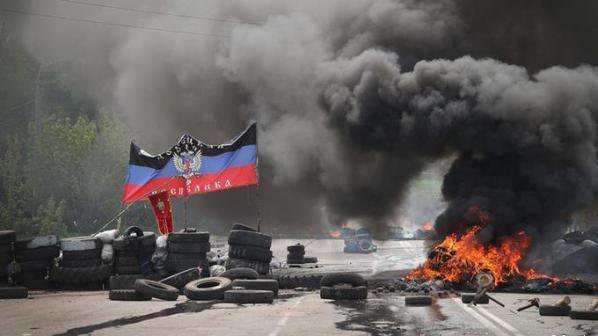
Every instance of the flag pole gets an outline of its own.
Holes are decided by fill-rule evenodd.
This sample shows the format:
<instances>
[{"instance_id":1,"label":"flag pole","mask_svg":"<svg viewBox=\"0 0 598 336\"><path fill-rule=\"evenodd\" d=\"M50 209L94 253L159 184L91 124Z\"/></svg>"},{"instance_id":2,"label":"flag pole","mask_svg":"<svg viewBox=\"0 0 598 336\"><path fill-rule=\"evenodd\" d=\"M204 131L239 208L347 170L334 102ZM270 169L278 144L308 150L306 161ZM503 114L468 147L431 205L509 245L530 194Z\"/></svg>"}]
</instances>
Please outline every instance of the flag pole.
<instances>
[{"instance_id":1,"label":"flag pole","mask_svg":"<svg viewBox=\"0 0 598 336\"><path fill-rule=\"evenodd\" d=\"M257 231L261 233L261 211L260 207L259 190L259 157L257 147L256 149L256 197L257 219ZM256 125L256 146L257 144L257 138L258 132L257 123Z\"/></svg>"}]
</instances>

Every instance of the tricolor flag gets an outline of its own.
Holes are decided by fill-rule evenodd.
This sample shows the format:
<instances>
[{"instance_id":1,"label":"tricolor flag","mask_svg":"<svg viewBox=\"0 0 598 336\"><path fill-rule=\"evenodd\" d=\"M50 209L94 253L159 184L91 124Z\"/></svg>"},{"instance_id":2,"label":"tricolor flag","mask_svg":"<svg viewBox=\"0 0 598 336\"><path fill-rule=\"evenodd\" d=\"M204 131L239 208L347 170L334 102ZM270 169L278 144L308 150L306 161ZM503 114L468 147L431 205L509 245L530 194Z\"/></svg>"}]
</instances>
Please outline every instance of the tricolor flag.
<instances>
[{"instance_id":1,"label":"tricolor flag","mask_svg":"<svg viewBox=\"0 0 598 336\"><path fill-rule=\"evenodd\" d=\"M183 135L177 144L167 151L158 155L151 155L131 142L129 169L124 189L123 202L128 203L144 199L153 194L166 191L173 197L183 197L188 195L205 193L238 187L257 184L257 174L256 169L257 157L256 124L252 123L245 131L227 144L217 145L208 145L187 134Z\"/></svg>"}]
</instances>

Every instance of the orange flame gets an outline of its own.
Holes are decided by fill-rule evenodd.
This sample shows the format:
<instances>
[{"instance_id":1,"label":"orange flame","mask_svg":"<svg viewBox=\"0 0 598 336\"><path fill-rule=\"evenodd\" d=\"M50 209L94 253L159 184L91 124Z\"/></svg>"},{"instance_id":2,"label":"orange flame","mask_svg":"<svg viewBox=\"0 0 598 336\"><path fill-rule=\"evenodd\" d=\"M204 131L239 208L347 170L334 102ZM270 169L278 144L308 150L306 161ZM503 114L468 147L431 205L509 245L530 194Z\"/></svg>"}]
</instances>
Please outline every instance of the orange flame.
<instances>
[{"instance_id":1,"label":"orange flame","mask_svg":"<svg viewBox=\"0 0 598 336\"><path fill-rule=\"evenodd\" d=\"M331 238L340 238L342 236L342 232L340 231L329 231L328 233Z\"/></svg>"},{"instance_id":2,"label":"orange flame","mask_svg":"<svg viewBox=\"0 0 598 336\"><path fill-rule=\"evenodd\" d=\"M459 237L455 234L448 235L439 245L434 247L425 263L414 270L407 277L408 279L423 278L430 280L439 278L447 281L456 283L464 281L470 281L478 273L482 271L488 271L494 276L495 284L506 282L512 277L518 275L529 279L545 277L534 269L522 270L520 265L532 242L531 236L521 231L511 237L504 237L498 240L498 245L488 244L484 245L477 239L476 234L481 230L482 226L474 226L463 235ZM482 224L486 223L489 216L478 208L471 208L472 212L477 214ZM558 280L556 277L551 279Z\"/></svg>"},{"instance_id":3,"label":"orange flame","mask_svg":"<svg viewBox=\"0 0 598 336\"><path fill-rule=\"evenodd\" d=\"M424 231L429 231L433 230L434 226L433 228L433 223L431 222L426 222L422 227Z\"/></svg>"}]
</instances>

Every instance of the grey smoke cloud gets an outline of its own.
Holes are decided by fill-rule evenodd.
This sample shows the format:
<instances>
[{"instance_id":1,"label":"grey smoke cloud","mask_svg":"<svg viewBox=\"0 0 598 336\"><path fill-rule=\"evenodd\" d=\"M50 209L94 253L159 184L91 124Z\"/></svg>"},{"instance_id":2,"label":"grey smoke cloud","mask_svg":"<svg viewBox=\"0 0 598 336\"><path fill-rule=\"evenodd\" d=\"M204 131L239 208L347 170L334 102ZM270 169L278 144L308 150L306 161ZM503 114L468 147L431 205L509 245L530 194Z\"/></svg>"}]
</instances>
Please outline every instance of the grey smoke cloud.
<instances>
[{"instance_id":1,"label":"grey smoke cloud","mask_svg":"<svg viewBox=\"0 0 598 336\"><path fill-rule=\"evenodd\" d=\"M261 201L265 228L282 227L299 231L308 225L339 224L351 218L372 225L382 225L392 220L409 181L433 160L451 155L457 157L444 181L443 192L449 206L436 222L442 232L452 232L467 216L467 208L475 203L488 209L505 232L522 225L540 227L539 222L554 222L592 200L596 180L595 151L596 69L578 64L591 61L597 46L575 47L582 39L578 31L595 23L596 4L589 2L548 6L545 2L485 1L455 1L375 0L284 1L256 0L248 2L224 1L148 1L103 1L117 6L229 19L235 23L133 13L56 1L6 1L12 8L173 30L202 32L213 36L162 33L32 17L8 17L11 28L40 59L71 59L73 84L93 95L104 110L118 112L128 124L136 141L150 151L159 152L170 146L186 130L212 144L224 141L243 128L250 118L259 121ZM237 220L251 221L255 217L253 191L236 190L196 199L193 206L199 216L214 218L221 226ZM598 35L598 30L584 29L587 42ZM223 203L239 205L235 211L221 211ZM562 63L571 68L551 67Z\"/></svg>"}]
</instances>

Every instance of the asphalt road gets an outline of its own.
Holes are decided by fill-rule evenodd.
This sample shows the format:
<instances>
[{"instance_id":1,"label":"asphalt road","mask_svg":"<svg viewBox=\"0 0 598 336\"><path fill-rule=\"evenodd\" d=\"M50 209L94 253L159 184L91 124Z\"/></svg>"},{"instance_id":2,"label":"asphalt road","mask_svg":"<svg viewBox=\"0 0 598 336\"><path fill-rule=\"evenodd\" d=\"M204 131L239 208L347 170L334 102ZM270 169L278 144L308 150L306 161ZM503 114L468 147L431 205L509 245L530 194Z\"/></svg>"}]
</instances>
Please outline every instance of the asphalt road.
<instances>
[{"instance_id":1,"label":"asphalt road","mask_svg":"<svg viewBox=\"0 0 598 336\"><path fill-rule=\"evenodd\" d=\"M284 290L272 305L240 305L217 302L191 302L181 295L176 303L154 300L147 302L120 302L107 300L107 292L67 292L51 293L33 292L29 299L0 300L0 335L142 335L146 336L183 335L212 335L216 336L253 335L267 336L290 335L493 335L501 336L542 335L598 335L598 321L586 321L572 320L568 317L541 317L535 307L520 313L514 311L534 295L496 293L492 295L506 304L506 309L492 303L475 307L465 305L456 297L438 299L430 307L405 307L403 296L398 293L370 294L367 300L338 302L320 299L317 291L307 292ZM379 245L379 253L367 255L348 255L338 251L339 241L313 241L307 248L307 254L318 256L323 266L317 270L358 270L370 274L384 274L416 265L426 256L422 241L385 242ZM573 295L572 302L573 308L584 308L593 297ZM290 242L281 240L274 243L274 254L282 255ZM540 295L541 301L545 303L555 302L558 296ZM297 272L310 272L299 268Z\"/></svg>"}]
</instances>

